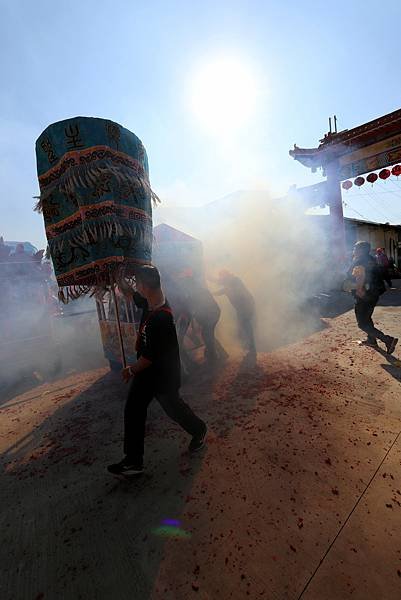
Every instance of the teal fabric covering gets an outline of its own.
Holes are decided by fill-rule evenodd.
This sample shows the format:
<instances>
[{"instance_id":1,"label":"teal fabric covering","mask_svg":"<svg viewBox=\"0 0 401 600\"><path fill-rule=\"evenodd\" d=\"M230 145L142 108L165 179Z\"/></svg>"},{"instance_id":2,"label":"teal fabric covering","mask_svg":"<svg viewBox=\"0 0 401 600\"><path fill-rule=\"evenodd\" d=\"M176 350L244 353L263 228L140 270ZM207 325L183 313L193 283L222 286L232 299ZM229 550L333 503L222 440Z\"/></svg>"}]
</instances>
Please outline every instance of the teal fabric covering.
<instances>
[{"instance_id":1,"label":"teal fabric covering","mask_svg":"<svg viewBox=\"0 0 401 600\"><path fill-rule=\"evenodd\" d=\"M40 198L37 209L43 212L49 248L59 286L73 289L77 295L86 287L100 285L107 282L123 269L126 274L134 273L136 265L150 263L152 256L152 200L157 199L150 188L148 162L145 149L138 137L118 124L108 120L98 118L77 117L52 124L41 134L36 143L37 170L40 188Z\"/></svg>"}]
</instances>

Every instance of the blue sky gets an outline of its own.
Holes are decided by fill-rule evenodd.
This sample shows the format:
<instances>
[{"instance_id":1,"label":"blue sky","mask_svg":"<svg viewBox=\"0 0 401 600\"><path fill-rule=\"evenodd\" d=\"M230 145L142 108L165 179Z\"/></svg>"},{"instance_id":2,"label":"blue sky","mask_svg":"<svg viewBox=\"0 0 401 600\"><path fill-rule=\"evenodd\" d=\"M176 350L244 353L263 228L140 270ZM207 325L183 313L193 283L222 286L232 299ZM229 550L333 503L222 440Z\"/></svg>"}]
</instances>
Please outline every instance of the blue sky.
<instances>
[{"instance_id":1,"label":"blue sky","mask_svg":"<svg viewBox=\"0 0 401 600\"><path fill-rule=\"evenodd\" d=\"M314 0L180 1L76 0L62 1L0 0L0 130L1 232L8 239L25 239L43 247L45 238L41 217L32 211L32 196L38 193L34 146L37 137L49 123L75 115L102 116L119 122L140 136L148 152L152 184L166 205L204 203L239 189L267 188L275 195L283 194L291 184L307 185L319 180L319 174L313 175L287 155L294 142L303 147L314 147L327 130L327 117L337 113L340 129L352 127L401 107L401 80L399 70L399 0L387 1L384 8L372 1L353 0L330 3ZM257 84L258 95L253 112L245 127L222 136L204 129L191 110L190 86L198 70L222 57L231 57L248 65ZM401 222L400 190L396 180L386 187L366 189L346 195L347 215L382 221Z\"/></svg>"}]
</instances>

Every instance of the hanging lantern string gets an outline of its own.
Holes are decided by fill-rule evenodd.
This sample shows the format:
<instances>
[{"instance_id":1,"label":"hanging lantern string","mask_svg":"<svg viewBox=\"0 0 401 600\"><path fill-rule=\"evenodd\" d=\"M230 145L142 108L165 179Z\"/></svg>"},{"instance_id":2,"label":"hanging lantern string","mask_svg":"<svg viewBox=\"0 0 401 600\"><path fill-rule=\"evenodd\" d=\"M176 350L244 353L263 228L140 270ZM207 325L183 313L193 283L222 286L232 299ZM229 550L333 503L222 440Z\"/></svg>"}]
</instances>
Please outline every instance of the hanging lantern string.
<instances>
[{"instance_id":1,"label":"hanging lantern string","mask_svg":"<svg viewBox=\"0 0 401 600\"><path fill-rule=\"evenodd\" d=\"M366 178L367 181L373 185L377 180L378 179L378 175L375 173L370 173Z\"/></svg>"},{"instance_id":2,"label":"hanging lantern string","mask_svg":"<svg viewBox=\"0 0 401 600\"><path fill-rule=\"evenodd\" d=\"M373 185L379 178L383 181L387 179L392 175L398 178L401 174L401 165L397 163L391 170L386 168L381 170L378 174L374 172L370 173L366 176L366 180ZM342 188L348 191L354 185L361 187L365 182L365 177L359 176L354 179L354 181L348 180L343 181L341 185Z\"/></svg>"},{"instance_id":3,"label":"hanging lantern string","mask_svg":"<svg viewBox=\"0 0 401 600\"><path fill-rule=\"evenodd\" d=\"M389 169L382 169L379 173L379 177L380 179L385 180L389 177L390 177L391 173Z\"/></svg>"}]
</instances>

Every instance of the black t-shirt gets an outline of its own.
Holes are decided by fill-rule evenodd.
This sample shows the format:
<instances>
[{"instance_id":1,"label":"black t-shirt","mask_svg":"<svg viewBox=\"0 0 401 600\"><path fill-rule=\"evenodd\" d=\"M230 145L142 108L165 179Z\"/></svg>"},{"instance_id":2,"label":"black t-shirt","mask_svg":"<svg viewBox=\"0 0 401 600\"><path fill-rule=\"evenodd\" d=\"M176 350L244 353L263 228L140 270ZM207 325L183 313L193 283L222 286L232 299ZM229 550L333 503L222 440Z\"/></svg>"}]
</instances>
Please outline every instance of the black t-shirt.
<instances>
[{"instance_id":1,"label":"black t-shirt","mask_svg":"<svg viewBox=\"0 0 401 600\"><path fill-rule=\"evenodd\" d=\"M138 332L137 349L137 358L143 357L151 361L152 365L139 374L148 377L156 392L164 393L178 390L181 384L180 361L179 349L174 319L168 302L154 311L150 311L146 299L136 293L133 298L137 306L143 310L140 327Z\"/></svg>"}]
</instances>

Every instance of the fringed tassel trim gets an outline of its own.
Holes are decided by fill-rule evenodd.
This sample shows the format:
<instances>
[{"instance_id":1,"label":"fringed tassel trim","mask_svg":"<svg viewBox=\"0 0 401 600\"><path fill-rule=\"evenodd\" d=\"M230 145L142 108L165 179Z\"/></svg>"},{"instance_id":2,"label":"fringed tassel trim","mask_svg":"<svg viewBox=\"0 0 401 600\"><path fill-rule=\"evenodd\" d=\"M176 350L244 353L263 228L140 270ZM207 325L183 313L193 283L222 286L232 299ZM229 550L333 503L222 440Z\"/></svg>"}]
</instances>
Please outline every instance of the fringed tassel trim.
<instances>
[{"instance_id":1,"label":"fringed tassel trim","mask_svg":"<svg viewBox=\"0 0 401 600\"><path fill-rule=\"evenodd\" d=\"M43 212L43 205L42 200L40 196L34 196L33 198L37 201L34 206L33 210L36 212L41 213Z\"/></svg>"},{"instance_id":2,"label":"fringed tassel trim","mask_svg":"<svg viewBox=\"0 0 401 600\"><path fill-rule=\"evenodd\" d=\"M122 223L109 217L108 220L100 221L93 223L84 222L77 231L70 232L64 237L60 236L49 241L52 252L62 252L66 245L73 247L80 247L85 246L87 247L100 241L109 240L114 243L116 238L127 237L132 238L135 243L148 246L152 244L152 231L150 227L141 223L135 222L128 222Z\"/></svg>"},{"instance_id":3,"label":"fringed tassel trim","mask_svg":"<svg viewBox=\"0 0 401 600\"><path fill-rule=\"evenodd\" d=\"M60 302L66 304L83 296L86 295L100 299L109 291L111 285L117 285L119 291L123 296L127 298L131 297L134 291L135 277L131 275L127 275L127 265L123 264L112 264L101 273L97 274L93 279L92 285L74 285L59 287L58 296Z\"/></svg>"},{"instance_id":4,"label":"fringed tassel trim","mask_svg":"<svg viewBox=\"0 0 401 600\"><path fill-rule=\"evenodd\" d=\"M43 203L57 190L62 193L69 196L79 194L79 190L85 189L89 189L93 190L98 182L103 180L107 181L111 174L120 185L126 185L130 188L134 185L150 198L155 206L161 202L156 193L152 190L148 179L134 169L126 166L115 166L100 162L89 165L82 165L74 166L69 169L56 181L51 183L45 187L42 187L39 201L36 206L39 212L43 210Z\"/></svg>"}]
</instances>

